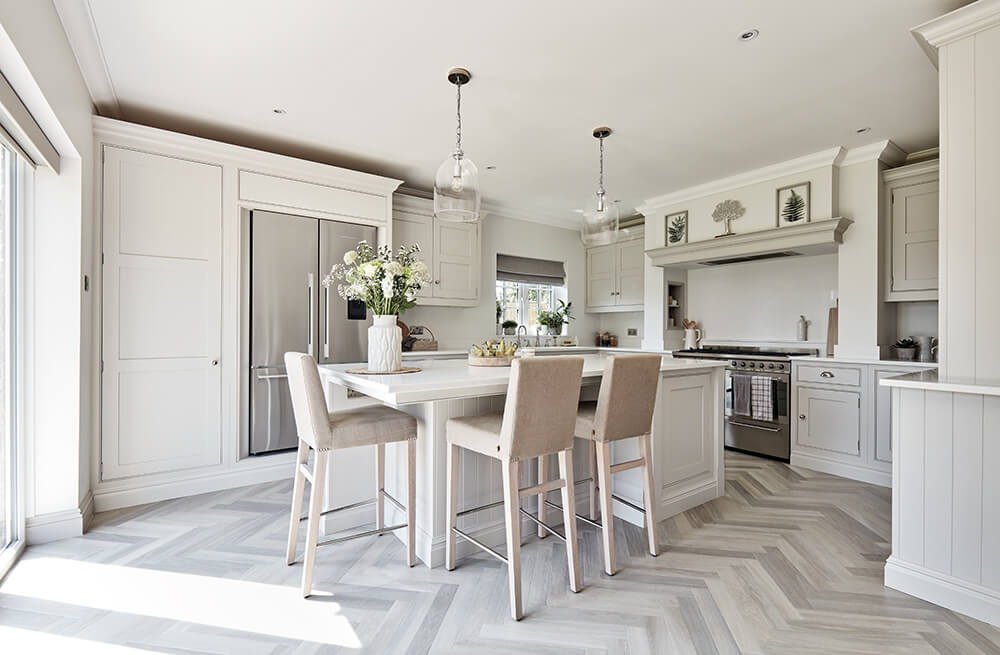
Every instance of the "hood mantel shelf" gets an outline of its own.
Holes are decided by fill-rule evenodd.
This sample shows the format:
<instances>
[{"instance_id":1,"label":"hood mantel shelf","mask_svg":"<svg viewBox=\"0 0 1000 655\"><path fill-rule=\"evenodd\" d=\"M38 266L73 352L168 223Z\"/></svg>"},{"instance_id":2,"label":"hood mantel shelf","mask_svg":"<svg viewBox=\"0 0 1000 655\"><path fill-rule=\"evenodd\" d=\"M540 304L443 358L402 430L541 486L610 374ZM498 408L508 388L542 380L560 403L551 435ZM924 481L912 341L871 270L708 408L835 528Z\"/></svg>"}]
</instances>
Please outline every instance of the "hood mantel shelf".
<instances>
[{"instance_id":1,"label":"hood mantel shelf","mask_svg":"<svg viewBox=\"0 0 1000 655\"><path fill-rule=\"evenodd\" d=\"M843 241L843 234L854 221L843 216L792 226L788 226L699 241L677 246L653 248L645 251L653 265L672 268L697 268L764 259L802 255L832 254Z\"/></svg>"}]
</instances>

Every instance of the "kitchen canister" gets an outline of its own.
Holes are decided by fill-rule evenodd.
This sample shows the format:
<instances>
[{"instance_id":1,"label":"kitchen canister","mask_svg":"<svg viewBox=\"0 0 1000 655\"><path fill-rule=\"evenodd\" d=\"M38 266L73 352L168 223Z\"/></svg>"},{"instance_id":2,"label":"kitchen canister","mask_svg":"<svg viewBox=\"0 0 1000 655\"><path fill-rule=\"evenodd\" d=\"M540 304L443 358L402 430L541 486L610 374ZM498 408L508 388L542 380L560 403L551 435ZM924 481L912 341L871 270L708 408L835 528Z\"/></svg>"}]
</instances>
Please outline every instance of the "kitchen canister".
<instances>
[{"instance_id":1,"label":"kitchen canister","mask_svg":"<svg viewBox=\"0 0 1000 655\"><path fill-rule=\"evenodd\" d=\"M797 341L807 341L807 335L808 325L809 321L806 319L804 315L800 315L799 319L797 322Z\"/></svg>"},{"instance_id":2,"label":"kitchen canister","mask_svg":"<svg viewBox=\"0 0 1000 655\"><path fill-rule=\"evenodd\" d=\"M937 343L937 339L935 337L927 336L919 336L915 338L918 344L918 360L921 362L931 362L935 361Z\"/></svg>"}]
</instances>

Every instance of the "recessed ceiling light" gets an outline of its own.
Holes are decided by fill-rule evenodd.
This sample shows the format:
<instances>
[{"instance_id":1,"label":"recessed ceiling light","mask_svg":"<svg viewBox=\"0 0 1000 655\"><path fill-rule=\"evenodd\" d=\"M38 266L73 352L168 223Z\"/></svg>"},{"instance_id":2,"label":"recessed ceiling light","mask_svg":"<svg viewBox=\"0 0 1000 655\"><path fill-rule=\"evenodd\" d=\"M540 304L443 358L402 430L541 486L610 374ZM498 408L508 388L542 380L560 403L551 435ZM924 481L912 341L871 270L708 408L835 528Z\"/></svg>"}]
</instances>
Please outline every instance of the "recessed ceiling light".
<instances>
[{"instance_id":1,"label":"recessed ceiling light","mask_svg":"<svg viewBox=\"0 0 1000 655\"><path fill-rule=\"evenodd\" d=\"M759 31L756 29L750 29L742 32L738 35L739 40L744 41L750 41L754 39L759 35Z\"/></svg>"},{"instance_id":2,"label":"recessed ceiling light","mask_svg":"<svg viewBox=\"0 0 1000 655\"><path fill-rule=\"evenodd\" d=\"M855 130L856 134L865 134L871 131L871 127L862 127Z\"/></svg>"},{"instance_id":3,"label":"recessed ceiling light","mask_svg":"<svg viewBox=\"0 0 1000 655\"><path fill-rule=\"evenodd\" d=\"M272 112L277 115L282 115L286 114L286 110L281 108L276 108L272 109Z\"/></svg>"}]
</instances>

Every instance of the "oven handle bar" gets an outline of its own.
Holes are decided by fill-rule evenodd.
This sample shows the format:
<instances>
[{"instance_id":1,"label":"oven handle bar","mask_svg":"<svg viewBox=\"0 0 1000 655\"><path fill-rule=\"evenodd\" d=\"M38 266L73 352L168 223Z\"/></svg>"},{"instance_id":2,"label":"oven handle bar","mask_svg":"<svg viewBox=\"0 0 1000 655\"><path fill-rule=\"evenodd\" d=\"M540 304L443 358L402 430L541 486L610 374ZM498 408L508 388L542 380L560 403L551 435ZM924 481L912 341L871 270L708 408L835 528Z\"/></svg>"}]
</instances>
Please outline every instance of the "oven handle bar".
<instances>
[{"instance_id":1,"label":"oven handle bar","mask_svg":"<svg viewBox=\"0 0 1000 655\"><path fill-rule=\"evenodd\" d=\"M784 428L778 427L779 428L774 428L751 424L730 420L727 421L732 425L746 428L763 430L770 432L780 432Z\"/></svg>"}]
</instances>

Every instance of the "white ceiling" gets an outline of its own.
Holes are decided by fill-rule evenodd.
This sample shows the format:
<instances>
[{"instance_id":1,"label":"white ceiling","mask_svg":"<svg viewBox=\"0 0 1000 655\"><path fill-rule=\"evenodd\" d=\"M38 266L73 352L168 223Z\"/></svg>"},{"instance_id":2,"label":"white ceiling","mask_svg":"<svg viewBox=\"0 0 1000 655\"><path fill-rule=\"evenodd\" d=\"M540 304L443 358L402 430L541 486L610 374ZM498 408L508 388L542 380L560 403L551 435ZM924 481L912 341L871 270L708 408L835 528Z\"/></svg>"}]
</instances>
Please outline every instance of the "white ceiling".
<instances>
[{"instance_id":1,"label":"white ceiling","mask_svg":"<svg viewBox=\"0 0 1000 655\"><path fill-rule=\"evenodd\" d=\"M909 152L937 145L937 74L908 29L967 3L963 0L752 0L599 2L595 0L472 2L249 0L55 0L100 112L122 119L276 151L403 179L409 188L430 189L434 173L454 145L454 89L444 76L456 64L471 69L474 78L463 92L463 142L467 155L480 166L485 198L503 206L556 222L570 220L597 183L597 144L591 129L606 124L616 131L606 142L606 187L627 213L647 198L834 146L853 147L888 138ZM758 39L743 44L736 35L749 27L761 30ZM872 131L859 137L853 130L864 125Z\"/></svg>"}]
</instances>

